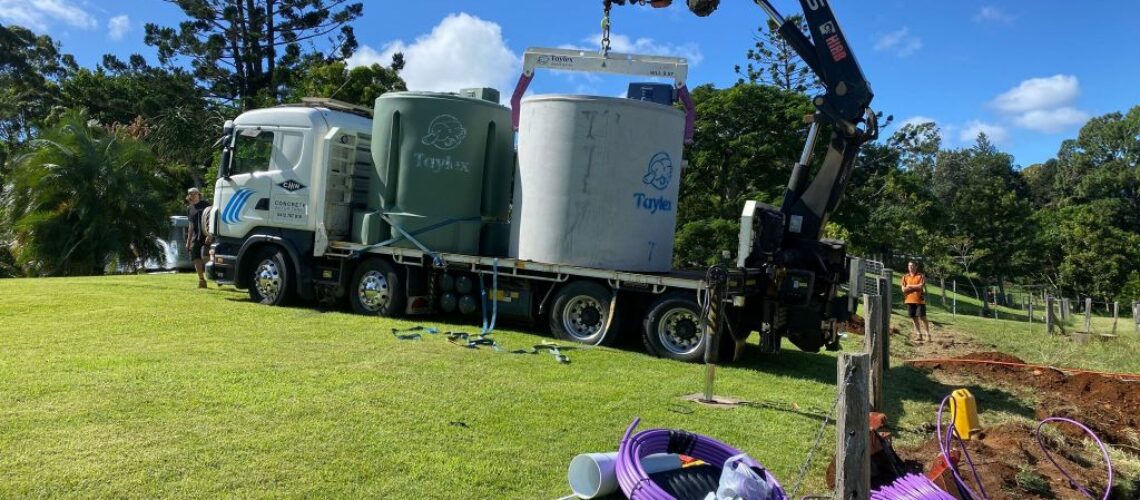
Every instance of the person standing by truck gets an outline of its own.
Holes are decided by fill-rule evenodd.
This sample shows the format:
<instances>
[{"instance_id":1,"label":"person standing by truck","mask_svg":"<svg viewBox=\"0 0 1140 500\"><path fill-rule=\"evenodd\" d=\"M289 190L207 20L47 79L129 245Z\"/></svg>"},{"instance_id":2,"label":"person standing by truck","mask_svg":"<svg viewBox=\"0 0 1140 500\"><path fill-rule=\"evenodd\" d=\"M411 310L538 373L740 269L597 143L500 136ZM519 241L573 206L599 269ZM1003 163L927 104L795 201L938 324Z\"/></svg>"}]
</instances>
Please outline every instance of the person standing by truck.
<instances>
[{"instance_id":1,"label":"person standing by truck","mask_svg":"<svg viewBox=\"0 0 1140 500\"><path fill-rule=\"evenodd\" d=\"M925 292L925 275L920 272L918 264L912 260L908 264L908 273L902 276L901 285L908 311L908 315L912 320L915 331L915 342L923 342L922 324L925 328L927 341L932 341L929 322L926 315Z\"/></svg>"},{"instance_id":2,"label":"person standing by truck","mask_svg":"<svg viewBox=\"0 0 1140 500\"><path fill-rule=\"evenodd\" d=\"M206 246L206 236L203 226L203 213L211 204L202 199L202 195L199 189L195 187L190 187L187 192L186 201L189 205L186 244L199 280L198 288L208 288L204 275L205 268L203 259Z\"/></svg>"}]
</instances>

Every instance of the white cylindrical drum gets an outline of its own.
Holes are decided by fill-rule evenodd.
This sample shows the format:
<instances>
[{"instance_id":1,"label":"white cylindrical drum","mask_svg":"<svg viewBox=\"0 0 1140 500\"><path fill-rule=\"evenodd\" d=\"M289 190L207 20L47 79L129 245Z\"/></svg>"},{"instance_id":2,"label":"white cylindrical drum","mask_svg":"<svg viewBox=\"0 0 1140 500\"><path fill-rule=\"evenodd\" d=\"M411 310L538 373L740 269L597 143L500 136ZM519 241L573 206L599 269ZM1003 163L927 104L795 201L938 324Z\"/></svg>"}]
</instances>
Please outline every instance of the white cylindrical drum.
<instances>
[{"instance_id":1,"label":"white cylindrical drum","mask_svg":"<svg viewBox=\"0 0 1140 500\"><path fill-rule=\"evenodd\" d=\"M518 161L512 225L512 256L525 260L637 272L668 272L671 266L682 158L684 116L681 111L655 103L616 98L558 95L545 95L522 100L518 146Z\"/></svg>"}]
</instances>

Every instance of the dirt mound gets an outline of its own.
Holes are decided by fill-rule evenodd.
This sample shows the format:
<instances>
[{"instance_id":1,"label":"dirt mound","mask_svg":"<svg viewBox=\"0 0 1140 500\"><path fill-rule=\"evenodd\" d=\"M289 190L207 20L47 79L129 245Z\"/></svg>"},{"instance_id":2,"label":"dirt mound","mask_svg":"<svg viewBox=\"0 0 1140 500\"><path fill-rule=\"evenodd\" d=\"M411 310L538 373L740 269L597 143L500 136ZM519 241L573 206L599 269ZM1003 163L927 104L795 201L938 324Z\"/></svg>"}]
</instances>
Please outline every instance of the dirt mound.
<instances>
[{"instance_id":1,"label":"dirt mound","mask_svg":"<svg viewBox=\"0 0 1140 500\"><path fill-rule=\"evenodd\" d=\"M984 352L970 354L943 361L917 362L913 365L968 377L1016 391L1032 390L1034 398L1039 401L1036 411L1037 417L1066 416L1080 420L1110 442L1135 446L1140 444L1140 382L1123 380L1092 373L1080 373L1070 376L1053 368L1041 367L1021 367L997 364L977 363L971 361L995 361L1003 363L1025 363L1017 357L999 352Z\"/></svg>"},{"instance_id":2,"label":"dirt mound","mask_svg":"<svg viewBox=\"0 0 1140 500\"><path fill-rule=\"evenodd\" d=\"M1015 356L1006 353L998 352L981 352L977 353L973 353L957 357L956 360L968 360L991 361L1005 363L1025 364L1025 361Z\"/></svg>"},{"instance_id":3,"label":"dirt mound","mask_svg":"<svg viewBox=\"0 0 1140 500\"><path fill-rule=\"evenodd\" d=\"M857 335L865 335L865 321L863 317L853 313L850 317L848 321L844 322L838 324L838 331L842 332L846 332Z\"/></svg>"},{"instance_id":4,"label":"dirt mound","mask_svg":"<svg viewBox=\"0 0 1140 500\"><path fill-rule=\"evenodd\" d=\"M1070 486L1068 481L1050 462L1038 445L1033 433L1034 427L1026 423L1013 422L987 428L984 438L967 441L967 447L986 492L991 499L1058 498L1082 498L1080 492ZM1091 452L1082 447L1080 439L1066 435L1056 440L1045 439L1053 457L1079 483L1089 490L1098 498L1102 496L1107 479L1107 471L1098 451ZM917 448L898 450L901 456L931 464L940 454L938 442L933 437ZM974 491L979 490L964 456L959 463L958 471ZM1118 493L1113 498L1122 498Z\"/></svg>"}]
</instances>

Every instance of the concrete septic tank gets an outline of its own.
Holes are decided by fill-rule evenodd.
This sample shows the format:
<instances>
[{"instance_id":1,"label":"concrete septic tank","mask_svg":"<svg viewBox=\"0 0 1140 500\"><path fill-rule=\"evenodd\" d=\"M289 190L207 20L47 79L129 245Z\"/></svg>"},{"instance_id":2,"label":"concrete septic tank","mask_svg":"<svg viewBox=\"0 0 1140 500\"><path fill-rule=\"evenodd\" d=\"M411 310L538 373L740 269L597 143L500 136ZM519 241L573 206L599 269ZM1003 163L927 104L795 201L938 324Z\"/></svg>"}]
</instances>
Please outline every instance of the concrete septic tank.
<instances>
[{"instance_id":1,"label":"concrete septic tank","mask_svg":"<svg viewBox=\"0 0 1140 500\"><path fill-rule=\"evenodd\" d=\"M681 111L659 104L628 99L563 95L543 95L522 100L511 240L511 255L526 260L638 272L668 272L671 268L682 158L684 115Z\"/></svg>"}]
</instances>

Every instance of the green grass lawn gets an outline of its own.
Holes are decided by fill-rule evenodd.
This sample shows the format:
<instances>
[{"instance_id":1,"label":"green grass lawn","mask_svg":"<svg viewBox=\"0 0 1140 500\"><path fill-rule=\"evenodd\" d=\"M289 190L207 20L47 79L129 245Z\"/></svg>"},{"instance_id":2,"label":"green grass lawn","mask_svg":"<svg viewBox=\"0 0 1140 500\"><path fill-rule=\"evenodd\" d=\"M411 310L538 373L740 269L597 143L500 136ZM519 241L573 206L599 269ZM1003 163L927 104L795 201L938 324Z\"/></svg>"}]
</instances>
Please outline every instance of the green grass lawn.
<instances>
[{"instance_id":1,"label":"green grass lawn","mask_svg":"<svg viewBox=\"0 0 1140 500\"><path fill-rule=\"evenodd\" d=\"M1140 373L1140 335L1136 331L1131 314L1131 304L1121 304L1117 326L1117 338L1109 341L1092 340L1088 345L1081 345L1062 335L1049 335L1043 320L1044 306L1036 303L1032 325L1028 320L1028 311L997 306L998 319L980 317L981 305L977 299L958 294L958 315L951 314L950 307L954 294L948 291L946 308L941 306L941 288L928 284L928 314L930 319L951 334L966 335L977 341L994 345L997 350L1018 356L1028 362L1096 370ZM1094 333L1107 334L1112 333L1113 317L1104 315L1102 310L1092 316L1092 329ZM900 294L895 292L895 326L909 334L913 329L905 315ZM1065 321L1058 321L1067 333L1084 329L1084 315L1077 313L1074 305L1074 313Z\"/></svg>"},{"instance_id":2,"label":"green grass lawn","mask_svg":"<svg viewBox=\"0 0 1140 500\"><path fill-rule=\"evenodd\" d=\"M828 411L834 398L835 356L787 350L773 357L750 352L746 363L718 369L716 393L784 408L749 406L729 410L698 407L679 398L702 390L703 367L653 358L636 349L593 348L568 351L573 362L559 365L550 354L516 355L461 348L431 334L418 341L397 340L389 329L420 324L304 308L273 308L248 302L245 294L229 288L197 290L191 275L158 275L0 281L0 497L44 496L191 497L242 496L553 498L569 494L564 471L576 453L613 450L634 416L643 418L643 427L683 428L729 442L766 464L789 488L821 422L811 413ZM1136 339L1121 340L1130 352L1093 344L1083 349L1034 331L1015 331L1016 324L960 315L955 318L932 307L932 317L948 329L965 332L1032 361L1110 369L1136 366ZM886 388L887 412L906 429L931 421L938 401L953 388L900 363L906 347L899 345ZM1031 418L1032 407L1001 389L979 387L974 390L985 418ZM830 428L803 492L824 492L823 472L835 443ZM535 333L500 330L495 337L509 350L551 340ZM845 348L859 350L862 337L852 337ZM896 308L895 325L906 328Z\"/></svg>"},{"instance_id":3,"label":"green grass lawn","mask_svg":"<svg viewBox=\"0 0 1140 500\"><path fill-rule=\"evenodd\" d=\"M644 427L680 428L712 436L741 448L770 467L785 482L791 483L820 423L809 415L758 407L710 409L683 402L679 397L700 391L704 367L653 358L637 350L599 348L570 351L571 364L558 364L551 355L516 355L461 348L436 335L417 341L398 341L388 330L417 324L306 308L273 308L248 302L245 295L229 288L197 290L190 274L0 281L0 497L40 495L154 497L313 496L553 498L569 494L564 471L573 455L583 452L615 450L625 428L639 415ZM795 403L805 410L829 408L834 396L834 355L789 352L718 370L717 393L745 399ZM551 339L534 334L500 330L495 337L510 349ZM809 489L822 492L822 472L835 441L829 436L810 476Z\"/></svg>"}]
</instances>

